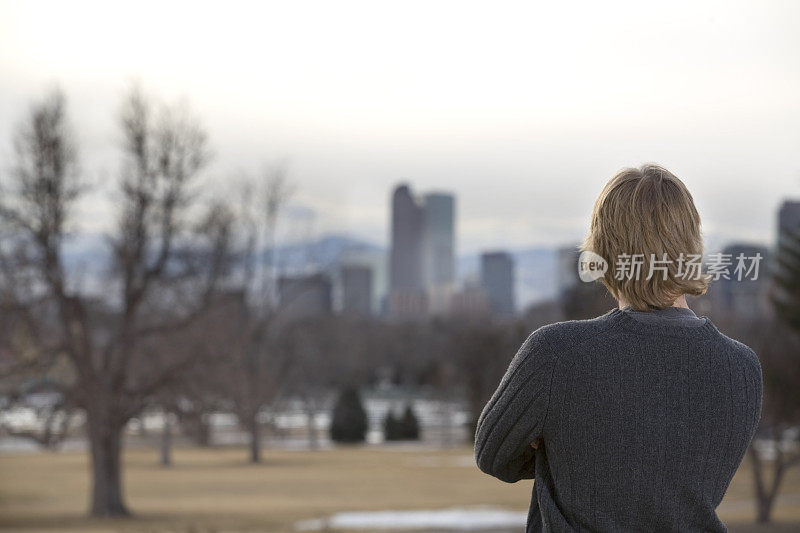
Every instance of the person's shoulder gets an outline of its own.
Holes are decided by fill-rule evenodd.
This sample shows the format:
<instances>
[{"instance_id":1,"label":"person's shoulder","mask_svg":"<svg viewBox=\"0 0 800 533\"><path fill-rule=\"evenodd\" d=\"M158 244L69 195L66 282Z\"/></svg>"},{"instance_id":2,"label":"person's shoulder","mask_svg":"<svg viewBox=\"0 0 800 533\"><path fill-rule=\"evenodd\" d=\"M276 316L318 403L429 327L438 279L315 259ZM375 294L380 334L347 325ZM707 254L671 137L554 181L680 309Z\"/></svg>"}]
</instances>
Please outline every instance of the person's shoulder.
<instances>
[{"instance_id":1,"label":"person's shoulder","mask_svg":"<svg viewBox=\"0 0 800 533\"><path fill-rule=\"evenodd\" d=\"M597 338L613 327L612 316L616 313L613 309L597 317L585 319L575 319L559 321L542 326L533 331L529 336L554 349L581 344L585 341Z\"/></svg>"},{"instance_id":2,"label":"person's shoulder","mask_svg":"<svg viewBox=\"0 0 800 533\"><path fill-rule=\"evenodd\" d=\"M718 342L725 346L731 355L733 355L740 363L748 366L759 373L761 372L761 367L759 359L755 351L745 343L734 338L722 332L715 328L717 335Z\"/></svg>"}]
</instances>

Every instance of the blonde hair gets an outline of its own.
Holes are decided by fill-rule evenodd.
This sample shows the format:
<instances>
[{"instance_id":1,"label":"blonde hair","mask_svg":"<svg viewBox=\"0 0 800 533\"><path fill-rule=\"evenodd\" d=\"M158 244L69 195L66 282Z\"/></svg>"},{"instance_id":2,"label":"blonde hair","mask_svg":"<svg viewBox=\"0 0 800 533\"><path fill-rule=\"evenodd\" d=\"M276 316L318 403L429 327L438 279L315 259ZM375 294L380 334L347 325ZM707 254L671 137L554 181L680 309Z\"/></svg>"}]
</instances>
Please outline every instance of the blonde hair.
<instances>
[{"instance_id":1,"label":"blonde hair","mask_svg":"<svg viewBox=\"0 0 800 533\"><path fill-rule=\"evenodd\" d=\"M600 280L617 300L623 299L634 311L669 307L682 294L699 295L706 293L709 278L696 267L694 277L687 276L686 259L693 258L698 264L703 252L699 215L690 193L682 181L665 169L655 164L646 164L638 168L625 168L618 172L604 187L594 205L589 232L580 249L598 254L608 262L608 269ZM630 257L636 257L641 266L641 275L619 275L618 263L623 262L621 270L630 267Z\"/></svg>"}]
</instances>

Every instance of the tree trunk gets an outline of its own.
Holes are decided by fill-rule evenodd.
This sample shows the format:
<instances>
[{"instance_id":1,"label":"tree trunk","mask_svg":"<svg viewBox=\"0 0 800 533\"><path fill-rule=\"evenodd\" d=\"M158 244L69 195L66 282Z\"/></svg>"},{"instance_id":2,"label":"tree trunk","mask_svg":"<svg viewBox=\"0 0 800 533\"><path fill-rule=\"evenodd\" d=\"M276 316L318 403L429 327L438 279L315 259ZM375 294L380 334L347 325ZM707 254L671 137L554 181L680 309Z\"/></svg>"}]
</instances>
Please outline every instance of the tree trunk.
<instances>
[{"instance_id":1,"label":"tree trunk","mask_svg":"<svg viewBox=\"0 0 800 533\"><path fill-rule=\"evenodd\" d=\"M768 487L765 477L766 463L757 450L751 445L749 450L752 464L753 464L753 474L756 496L756 521L759 523L767 523L771 521L771 514L784 473L786 465L784 461L784 457L779 448L781 442L773 440L776 450L776 456L771 462L773 469L771 482Z\"/></svg>"},{"instance_id":2,"label":"tree trunk","mask_svg":"<svg viewBox=\"0 0 800 533\"><path fill-rule=\"evenodd\" d=\"M204 410L181 413L178 420L180 428L185 431L186 434L190 436L196 445L200 447L209 447L211 444L210 414Z\"/></svg>"},{"instance_id":3,"label":"tree trunk","mask_svg":"<svg viewBox=\"0 0 800 533\"><path fill-rule=\"evenodd\" d=\"M771 508L771 501L757 501L757 511L756 522L762 524L770 522Z\"/></svg>"},{"instance_id":4,"label":"tree trunk","mask_svg":"<svg viewBox=\"0 0 800 533\"><path fill-rule=\"evenodd\" d=\"M171 466L172 463L171 458L171 444L172 438L170 413L165 411L163 414L163 423L161 445L160 453L161 457L161 465L165 467Z\"/></svg>"},{"instance_id":5,"label":"tree trunk","mask_svg":"<svg viewBox=\"0 0 800 533\"><path fill-rule=\"evenodd\" d=\"M455 416L453 403L449 402L449 396L447 395L440 400L440 411L442 414L443 424L442 422L441 446L444 448L452 448L455 441L453 433L454 431L454 426L453 421ZM474 438L475 431L472 429L471 434ZM480 413L480 409L476 412ZM472 423L475 424L477 419L474 420L476 421Z\"/></svg>"},{"instance_id":6,"label":"tree trunk","mask_svg":"<svg viewBox=\"0 0 800 533\"><path fill-rule=\"evenodd\" d=\"M92 494L90 514L95 517L115 517L128 516L129 512L123 502L121 478L121 451L122 425L113 422L109 413L99 412L89 410L87 414L90 434L90 448L92 464Z\"/></svg>"},{"instance_id":7,"label":"tree trunk","mask_svg":"<svg viewBox=\"0 0 800 533\"><path fill-rule=\"evenodd\" d=\"M250 417L249 423L250 437L250 463L259 463L261 458L260 456L261 446L261 438L260 429L258 421L258 411L256 410Z\"/></svg>"},{"instance_id":8,"label":"tree trunk","mask_svg":"<svg viewBox=\"0 0 800 533\"><path fill-rule=\"evenodd\" d=\"M211 444L211 430L210 423L205 414L206 413L199 414L196 430L196 442L198 446L205 447L209 447Z\"/></svg>"},{"instance_id":9,"label":"tree trunk","mask_svg":"<svg viewBox=\"0 0 800 533\"><path fill-rule=\"evenodd\" d=\"M305 401L308 427L309 449L314 450L319 449L319 440L318 429L315 420L316 410L314 400L307 397Z\"/></svg>"}]
</instances>

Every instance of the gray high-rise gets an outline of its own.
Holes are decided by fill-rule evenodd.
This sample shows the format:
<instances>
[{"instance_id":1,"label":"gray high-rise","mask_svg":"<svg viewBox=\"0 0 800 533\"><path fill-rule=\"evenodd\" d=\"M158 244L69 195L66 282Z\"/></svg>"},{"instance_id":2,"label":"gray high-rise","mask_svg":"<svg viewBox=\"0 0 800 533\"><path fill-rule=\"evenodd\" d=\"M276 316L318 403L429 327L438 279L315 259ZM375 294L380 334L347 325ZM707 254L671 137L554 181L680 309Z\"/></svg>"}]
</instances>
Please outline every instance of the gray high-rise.
<instances>
[{"instance_id":1,"label":"gray high-rise","mask_svg":"<svg viewBox=\"0 0 800 533\"><path fill-rule=\"evenodd\" d=\"M361 265L344 265L341 270L342 286L342 310L346 313L362 315L367 315L371 314L372 298L373 272L370 267Z\"/></svg>"},{"instance_id":2,"label":"gray high-rise","mask_svg":"<svg viewBox=\"0 0 800 533\"><path fill-rule=\"evenodd\" d=\"M407 184L401 184L395 188L392 198L391 253L390 264L390 290L420 290L424 288L422 255L423 210Z\"/></svg>"},{"instance_id":3,"label":"gray high-rise","mask_svg":"<svg viewBox=\"0 0 800 533\"><path fill-rule=\"evenodd\" d=\"M437 192L424 195L423 210L423 224L422 247L423 277L426 287L435 287L450 284L454 281L454 204L455 204L453 195L445 193Z\"/></svg>"},{"instance_id":4,"label":"gray high-rise","mask_svg":"<svg viewBox=\"0 0 800 533\"><path fill-rule=\"evenodd\" d=\"M481 285L488 295L490 311L497 315L510 315L515 312L514 291L514 260L508 252L488 252L481 255Z\"/></svg>"},{"instance_id":5,"label":"gray high-rise","mask_svg":"<svg viewBox=\"0 0 800 533\"><path fill-rule=\"evenodd\" d=\"M291 276L281 276L278 280L278 291L280 303L287 317L296 318L330 313L332 309L332 285L330 279L324 274L315 272L315 274Z\"/></svg>"},{"instance_id":6,"label":"gray high-rise","mask_svg":"<svg viewBox=\"0 0 800 533\"><path fill-rule=\"evenodd\" d=\"M780 208L778 216L778 244L782 241L783 237L787 230L800 231L800 201L785 200Z\"/></svg>"},{"instance_id":7,"label":"gray high-rise","mask_svg":"<svg viewBox=\"0 0 800 533\"><path fill-rule=\"evenodd\" d=\"M781 268L781 263L784 258L791 263L791 256L796 245L794 239L790 237L790 232L794 235L800 235L800 201L792 200L786 200L782 204L779 210L778 217L778 228L776 258L772 265L772 274L779 278L786 278L786 276L792 274L785 272L785 265Z\"/></svg>"},{"instance_id":8,"label":"gray high-rise","mask_svg":"<svg viewBox=\"0 0 800 533\"><path fill-rule=\"evenodd\" d=\"M454 280L455 261L454 252L454 195L439 192L427 194L421 197L416 197L406 183L397 186L393 191L390 264L390 288L388 300L388 313L395 318L423 318L426 314L438 312L443 300Z\"/></svg>"}]
</instances>

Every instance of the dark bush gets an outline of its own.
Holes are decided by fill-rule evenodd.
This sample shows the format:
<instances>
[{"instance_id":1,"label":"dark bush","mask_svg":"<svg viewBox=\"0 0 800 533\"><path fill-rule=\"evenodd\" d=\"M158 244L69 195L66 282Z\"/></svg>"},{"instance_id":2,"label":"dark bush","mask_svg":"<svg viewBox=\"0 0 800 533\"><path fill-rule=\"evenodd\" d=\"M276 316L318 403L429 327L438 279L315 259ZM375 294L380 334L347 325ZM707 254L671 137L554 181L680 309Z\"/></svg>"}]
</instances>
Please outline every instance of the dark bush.
<instances>
[{"instance_id":1,"label":"dark bush","mask_svg":"<svg viewBox=\"0 0 800 533\"><path fill-rule=\"evenodd\" d=\"M353 443L362 442L365 440L368 423L367 416L358 392L354 387L345 387L342 391L334 407L330 430L330 436L333 441L339 443Z\"/></svg>"},{"instance_id":2,"label":"dark bush","mask_svg":"<svg viewBox=\"0 0 800 533\"><path fill-rule=\"evenodd\" d=\"M393 441L401 439L402 432L401 421L394 414L394 410L388 409L383 425L384 427L384 437L386 441Z\"/></svg>"},{"instance_id":3,"label":"dark bush","mask_svg":"<svg viewBox=\"0 0 800 533\"><path fill-rule=\"evenodd\" d=\"M403 438L407 440L419 440L420 436L419 424L418 419L410 403L406 407L403 417L401 421L402 427Z\"/></svg>"},{"instance_id":4,"label":"dark bush","mask_svg":"<svg viewBox=\"0 0 800 533\"><path fill-rule=\"evenodd\" d=\"M419 422L411 404L407 404L403 416L398 418L390 408L384 420L384 432L385 440L389 441L406 440L420 440Z\"/></svg>"}]
</instances>

